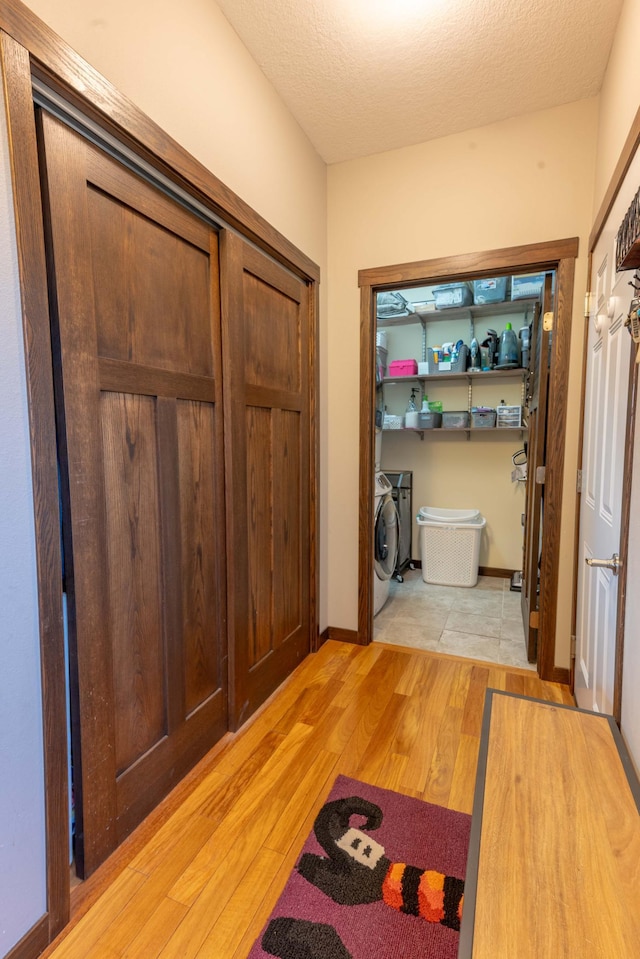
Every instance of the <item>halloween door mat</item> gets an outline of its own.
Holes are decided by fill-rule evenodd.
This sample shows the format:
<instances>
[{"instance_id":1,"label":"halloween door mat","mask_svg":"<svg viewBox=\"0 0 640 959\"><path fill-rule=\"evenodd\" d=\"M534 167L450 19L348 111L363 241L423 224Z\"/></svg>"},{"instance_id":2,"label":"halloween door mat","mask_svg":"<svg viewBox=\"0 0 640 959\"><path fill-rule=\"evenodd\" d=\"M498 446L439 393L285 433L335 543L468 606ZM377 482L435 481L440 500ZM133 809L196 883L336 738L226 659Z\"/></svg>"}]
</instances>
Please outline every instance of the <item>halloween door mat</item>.
<instances>
[{"instance_id":1,"label":"halloween door mat","mask_svg":"<svg viewBox=\"0 0 640 959\"><path fill-rule=\"evenodd\" d=\"M376 787L340 775L318 815L298 861L266 925L249 954L249 959L416 959L456 959L463 902L464 882L471 816Z\"/></svg>"}]
</instances>

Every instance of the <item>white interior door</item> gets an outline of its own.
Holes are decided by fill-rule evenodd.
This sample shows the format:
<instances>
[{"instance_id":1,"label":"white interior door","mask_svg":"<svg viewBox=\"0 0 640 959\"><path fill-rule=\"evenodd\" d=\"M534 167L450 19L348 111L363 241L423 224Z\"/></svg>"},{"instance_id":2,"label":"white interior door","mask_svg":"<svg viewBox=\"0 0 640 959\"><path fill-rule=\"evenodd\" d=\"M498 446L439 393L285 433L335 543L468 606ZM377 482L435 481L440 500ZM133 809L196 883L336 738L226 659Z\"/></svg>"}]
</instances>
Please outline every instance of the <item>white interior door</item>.
<instances>
[{"instance_id":1,"label":"white interior door","mask_svg":"<svg viewBox=\"0 0 640 959\"><path fill-rule=\"evenodd\" d=\"M638 185L635 179L636 186L629 195L622 190L593 253L591 287L594 294L589 324L585 403L582 491L580 525L580 550L578 558L578 601L576 631L575 695L579 706L611 714L613 706L618 581L625 572L602 566L589 566L588 561L610 560L620 552L621 506L631 340L625 324L633 292L628 285L634 271L615 273L615 235Z\"/></svg>"}]
</instances>

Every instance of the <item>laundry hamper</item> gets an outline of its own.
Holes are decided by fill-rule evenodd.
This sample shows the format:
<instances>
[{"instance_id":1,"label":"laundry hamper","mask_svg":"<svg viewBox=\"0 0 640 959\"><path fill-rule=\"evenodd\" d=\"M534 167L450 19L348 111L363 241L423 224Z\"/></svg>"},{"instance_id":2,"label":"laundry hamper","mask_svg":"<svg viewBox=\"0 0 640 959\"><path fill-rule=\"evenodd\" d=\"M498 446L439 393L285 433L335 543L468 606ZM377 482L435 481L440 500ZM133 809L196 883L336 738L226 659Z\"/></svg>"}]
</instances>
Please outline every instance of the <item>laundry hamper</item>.
<instances>
[{"instance_id":1,"label":"laundry hamper","mask_svg":"<svg viewBox=\"0 0 640 959\"><path fill-rule=\"evenodd\" d=\"M423 579L425 583L450 586L471 587L477 584L481 535L487 523L478 510L456 510L428 507L421 507L417 519L420 535L420 547Z\"/></svg>"}]
</instances>

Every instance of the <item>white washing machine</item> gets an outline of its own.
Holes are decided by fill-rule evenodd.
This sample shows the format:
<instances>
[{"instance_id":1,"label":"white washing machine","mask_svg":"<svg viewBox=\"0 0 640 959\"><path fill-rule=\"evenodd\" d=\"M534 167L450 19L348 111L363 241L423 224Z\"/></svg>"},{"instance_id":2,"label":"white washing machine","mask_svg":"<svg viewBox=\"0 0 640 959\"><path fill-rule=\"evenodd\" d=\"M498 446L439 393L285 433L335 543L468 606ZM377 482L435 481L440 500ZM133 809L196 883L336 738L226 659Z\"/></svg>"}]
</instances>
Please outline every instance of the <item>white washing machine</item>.
<instances>
[{"instance_id":1,"label":"white washing machine","mask_svg":"<svg viewBox=\"0 0 640 959\"><path fill-rule=\"evenodd\" d=\"M382 471L377 470L375 474L374 487L374 616L381 610L389 595L390 581L396 565L399 535L398 516L392 493L392 485Z\"/></svg>"}]
</instances>

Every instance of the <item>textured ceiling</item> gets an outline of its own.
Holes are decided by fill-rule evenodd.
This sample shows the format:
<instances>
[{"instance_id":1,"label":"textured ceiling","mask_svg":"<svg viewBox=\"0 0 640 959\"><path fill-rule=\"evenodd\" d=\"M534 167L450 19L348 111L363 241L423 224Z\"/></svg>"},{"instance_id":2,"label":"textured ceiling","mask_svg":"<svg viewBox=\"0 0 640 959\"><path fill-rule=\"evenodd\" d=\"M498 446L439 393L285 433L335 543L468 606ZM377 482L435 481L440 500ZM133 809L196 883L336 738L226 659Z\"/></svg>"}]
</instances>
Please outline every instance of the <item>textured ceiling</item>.
<instances>
[{"instance_id":1,"label":"textured ceiling","mask_svg":"<svg viewBox=\"0 0 640 959\"><path fill-rule=\"evenodd\" d=\"M599 92L623 0L216 0L219 6L325 161L332 163L406 146L530 112L593 96Z\"/></svg>"}]
</instances>

